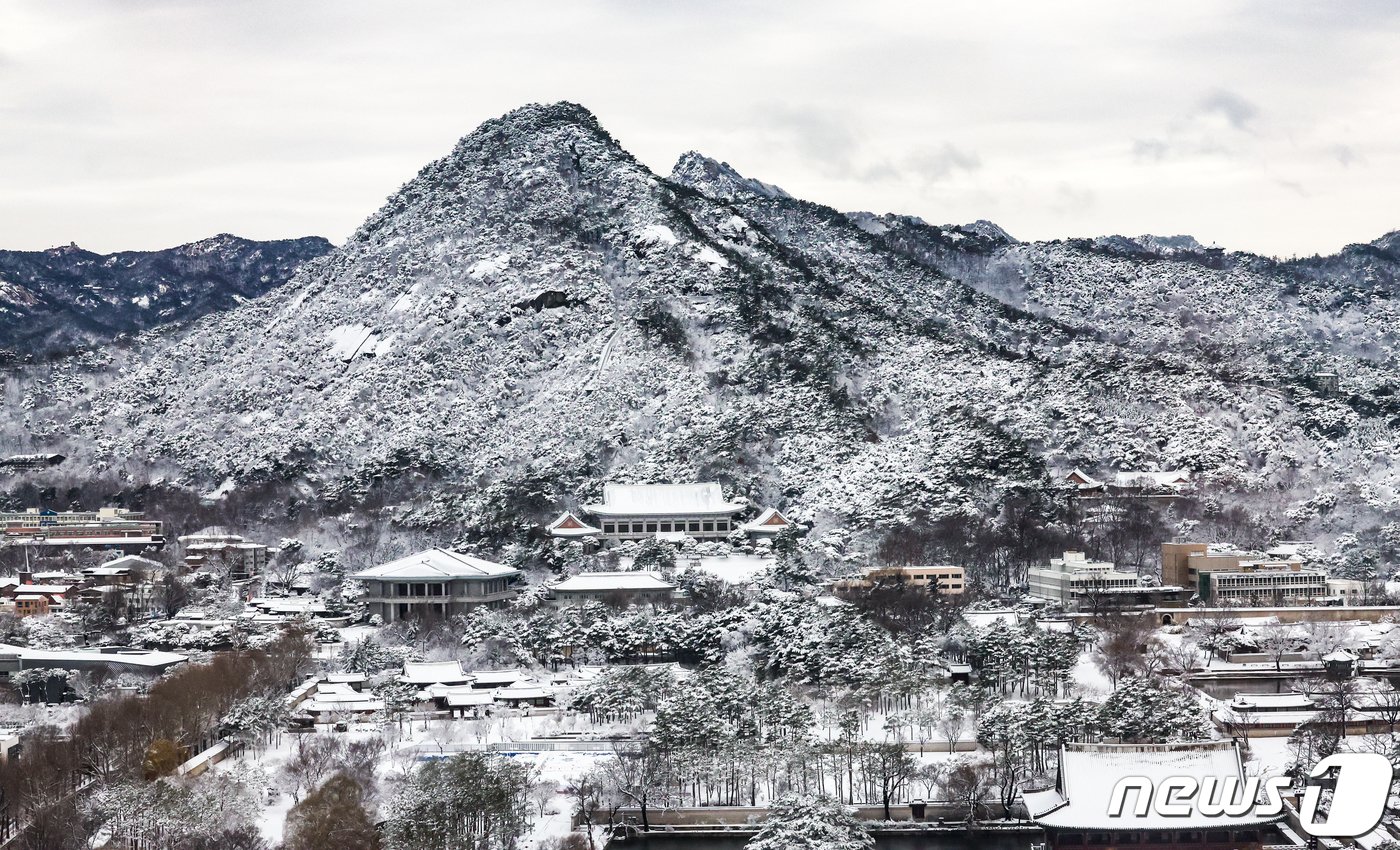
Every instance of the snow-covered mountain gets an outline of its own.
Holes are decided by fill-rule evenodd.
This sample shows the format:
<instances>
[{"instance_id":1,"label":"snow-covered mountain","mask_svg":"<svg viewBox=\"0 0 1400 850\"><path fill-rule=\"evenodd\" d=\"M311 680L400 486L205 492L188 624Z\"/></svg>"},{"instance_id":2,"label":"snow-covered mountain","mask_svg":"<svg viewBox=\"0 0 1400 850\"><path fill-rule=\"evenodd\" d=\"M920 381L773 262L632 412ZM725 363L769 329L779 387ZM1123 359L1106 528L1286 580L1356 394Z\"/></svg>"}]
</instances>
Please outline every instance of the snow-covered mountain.
<instances>
[{"instance_id":1,"label":"snow-covered mountain","mask_svg":"<svg viewBox=\"0 0 1400 850\"><path fill-rule=\"evenodd\" d=\"M123 333L134 333L174 321L184 321L252 299L285 282L303 263L331 251L331 244L318 237L257 243L226 234L165 250L100 255L72 246L32 252L0 251L0 363L37 359L103 342Z\"/></svg>"},{"instance_id":2,"label":"snow-covered mountain","mask_svg":"<svg viewBox=\"0 0 1400 850\"><path fill-rule=\"evenodd\" d=\"M737 494L824 523L885 530L922 519L983 512L1010 489L1048 487L1047 466L1193 468L1210 486L1248 492L1285 527L1301 529L1342 516L1383 520L1400 509L1395 392L1397 341L1394 236L1329 257L1290 263L1202 248L1187 236L1021 243L990 222L938 227L907 216L838 213L689 152L667 178L653 173L620 147L584 108L565 103L523 108L483 125L403 187L341 247L263 296L144 340L139 354L105 365L101 381L74 375L65 394L23 387L26 432L103 463L130 458L169 461L193 488L286 483L294 498L403 504L404 522L459 527L464 536L509 537L555 508L597 497L602 481L722 480ZM1315 379L1320 370L1342 375L1336 394Z\"/></svg>"}]
</instances>

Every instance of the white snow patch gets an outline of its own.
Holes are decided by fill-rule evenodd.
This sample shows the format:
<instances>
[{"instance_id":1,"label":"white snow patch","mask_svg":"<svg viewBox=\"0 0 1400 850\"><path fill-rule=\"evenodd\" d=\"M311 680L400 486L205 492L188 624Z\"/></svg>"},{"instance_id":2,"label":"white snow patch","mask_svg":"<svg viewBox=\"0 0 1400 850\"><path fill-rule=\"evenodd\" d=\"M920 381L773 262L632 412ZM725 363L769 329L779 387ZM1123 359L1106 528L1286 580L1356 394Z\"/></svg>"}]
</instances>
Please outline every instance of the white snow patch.
<instances>
[{"instance_id":1,"label":"white snow patch","mask_svg":"<svg viewBox=\"0 0 1400 850\"><path fill-rule=\"evenodd\" d=\"M382 356L392 350L399 334L391 334L382 338L376 339L369 343L365 349L365 353L377 356Z\"/></svg>"},{"instance_id":2,"label":"white snow patch","mask_svg":"<svg viewBox=\"0 0 1400 850\"><path fill-rule=\"evenodd\" d=\"M512 258L510 253L504 253L495 257L481 260L473 264L467 271L468 276L475 280L481 280L488 276L495 274L506 269L510 266Z\"/></svg>"},{"instance_id":3,"label":"white snow patch","mask_svg":"<svg viewBox=\"0 0 1400 850\"><path fill-rule=\"evenodd\" d=\"M355 354L373 333L372 329L360 324L339 325L327 335L331 345L329 352L332 356L345 361L352 359Z\"/></svg>"},{"instance_id":4,"label":"white snow patch","mask_svg":"<svg viewBox=\"0 0 1400 850\"><path fill-rule=\"evenodd\" d=\"M215 490L202 494L201 498L207 500L218 500L223 498L233 491L236 487L236 483L233 478L228 478L219 485Z\"/></svg>"},{"instance_id":5,"label":"white snow patch","mask_svg":"<svg viewBox=\"0 0 1400 850\"><path fill-rule=\"evenodd\" d=\"M132 304L134 304L144 309L148 309L150 306L150 299L148 295L142 295L130 299Z\"/></svg>"},{"instance_id":6,"label":"white snow patch","mask_svg":"<svg viewBox=\"0 0 1400 850\"><path fill-rule=\"evenodd\" d=\"M643 245L677 245L678 239L669 227L659 224L653 224L644 228L637 238L637 243Z\"/></svg>"},{"instance_id":7,"label":"white snow patch","mask_svg":"<svg viewBox=\"0 0 1400 850\"><path fill-rule=\"evenodd\" d=\"M729 261L710 246L705 246L700 249L696 255L696 259L700 261L709 264L713 269L725 268L729 266Z\"/></svg>"}]
</instances>

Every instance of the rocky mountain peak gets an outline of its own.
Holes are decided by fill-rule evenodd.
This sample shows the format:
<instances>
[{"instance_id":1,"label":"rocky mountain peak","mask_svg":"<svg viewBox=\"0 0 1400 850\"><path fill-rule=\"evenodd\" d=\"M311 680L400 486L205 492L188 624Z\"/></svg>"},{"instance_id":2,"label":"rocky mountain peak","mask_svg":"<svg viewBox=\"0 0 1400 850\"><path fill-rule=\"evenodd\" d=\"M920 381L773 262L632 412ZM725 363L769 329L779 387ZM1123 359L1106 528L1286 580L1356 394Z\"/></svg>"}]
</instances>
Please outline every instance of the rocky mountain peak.
<instances>
[{"instance_id":1,"label":"rocky mountain peak","mask_svg":"<svg viewBox=\"0 0 1400 850\"><path fill-rule=\"evenodd\" d=\"M694 189L716 200L732 201L751 197L770 198L792 198L787 192L775 185L745 177L726 162L720 162L694 151L688 151L679 158L671 173L670 179L674 182Z\"/></svg>"}]
</instances>

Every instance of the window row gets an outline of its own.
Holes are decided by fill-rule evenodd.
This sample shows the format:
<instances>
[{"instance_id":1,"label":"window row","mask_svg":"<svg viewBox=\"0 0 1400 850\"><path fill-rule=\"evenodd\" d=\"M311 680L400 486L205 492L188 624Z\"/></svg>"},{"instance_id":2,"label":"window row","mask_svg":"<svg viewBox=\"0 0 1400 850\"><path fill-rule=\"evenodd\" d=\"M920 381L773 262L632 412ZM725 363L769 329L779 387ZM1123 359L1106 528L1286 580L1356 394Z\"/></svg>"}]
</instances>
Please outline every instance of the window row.
<instances>
[{"instance_id":1,"label":"window row","mask_svg":"<svg viewBox=\"0 0 1400 850\"><path fill-rule=\"evenodd\" d=\"M727 519L715 520L665 521L621 523L603 523L603 534L649 534L678 532L701 533L727 533L737 526Z\"/></svg>"}]
</instances>

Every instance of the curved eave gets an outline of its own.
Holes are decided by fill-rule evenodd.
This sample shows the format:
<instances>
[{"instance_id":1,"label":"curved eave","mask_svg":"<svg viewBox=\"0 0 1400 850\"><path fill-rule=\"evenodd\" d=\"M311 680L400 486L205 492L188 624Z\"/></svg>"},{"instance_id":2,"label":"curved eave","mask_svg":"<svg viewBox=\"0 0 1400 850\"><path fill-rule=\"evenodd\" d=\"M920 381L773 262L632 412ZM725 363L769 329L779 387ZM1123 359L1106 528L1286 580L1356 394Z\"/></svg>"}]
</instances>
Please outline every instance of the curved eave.
<instances>
[{"instance_id":1,"label":"curved eave","mask_svg":"<svg viewBox=\"0 0 1400 850\"><path fill-rule=\"evenodd\" d=\"M719 518L728 517L747 509L747 505L732 503L725 507L704 510L690 511L673 511L669 510L645 511L627 511L612 509L602 505L590 505L584 506L584 511L588 514L602 518L656 518L661 519L675 517L712 517Z\"/></svg>"}]
</instances>

